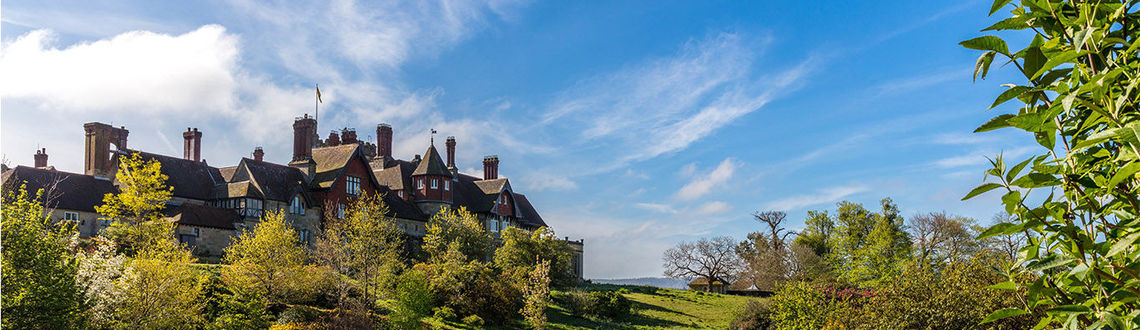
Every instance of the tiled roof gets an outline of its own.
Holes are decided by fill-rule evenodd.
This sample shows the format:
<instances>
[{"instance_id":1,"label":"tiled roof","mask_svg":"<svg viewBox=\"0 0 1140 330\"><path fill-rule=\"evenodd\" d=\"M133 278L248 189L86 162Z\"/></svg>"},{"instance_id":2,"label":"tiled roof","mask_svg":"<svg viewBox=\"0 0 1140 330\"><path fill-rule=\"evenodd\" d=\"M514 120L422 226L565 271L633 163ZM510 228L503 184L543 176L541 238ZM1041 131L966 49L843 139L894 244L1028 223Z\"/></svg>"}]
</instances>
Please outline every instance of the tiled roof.
<instances>
[{"instance_id":1,"label":"tiled roof","mask_svg":"<svg viewBox=\"0 0 1140 330\"><path fill-rule=\"evenodd\" d=\"M219 169L210 166L203 162L197 162L180 158L132 150L130 151L121 151L116 155L120 156L129 153L138 152L144 160L157 160L161 165L161 172L167 176L166 185L173 188L173 196L201 200L211 200L217 186L225 184L226 180Z\"/></svg>"},{"instance_id":2,"label":"tiled roof","mask_svg":"<svg viewBox=\"0 0 1140 330\"><path fill-rule=\"evenodd\" d=\"M538 227L547 226L547 225L524 194L513 193L516 205L520 211L519 217L521 221L532 226Z\"/></svg>"},{"instance_id":3,"label":"tiled roof","mask_svg":"<svg viewBox=\"0 0 1140 330\"><path fill-rule=\"evenodd\" d=\"M260 161L248 158L244 158L239 162L239 167L244 167L252 181L263 194L265 199L287 202L298 193L305 194L306 190L304 174L297 168Z\"/></svg>"},{"instance_id":4,"label":"tiled roof","mask_svg":"<svg viewBox=\"0 0 1140 330\"><path fill-rule=\"evenodd\" d=\"M472 212L490 212L494 204L498 197L498 193L488 194L476 184L477 181L470 180L470 177L461 176L460 180L453 185L453 200L455 208L465 207Z\"/></svg>"},{"instance_id":5,"label":"tiled roof","mask_svg":"<svg viewBox=\"0 0 1140 330\"><path fill-rule=\"evenodd\" d=\"M508 179L504 178L488 180L481 180L473 182L485 193L488 194L494 194L496 195L502 192L504 189L509 187Z\"/></svg>"},{"instance_id":6,"label":"tiled roof","mask_svg":"<svg viewBox=\"0 0 1140 330\"><path fill-rule=\"evenodd\" d=\"M386 186L392 190L402 190L411 186L411 178L410 174L414 171L415 167L412 163L400 160L395 160L388 163L392 166L382 169L377 169L373 171L380 185Z\"/></svg>"},{"instance_id":7,"label":"tiled roof","mask_svg":"<svg viewBox=\"0 0 1140 330\"><path fill-rule=\"evenodd\" d=\"M237 169L238 166L229 166L231 167L227 167L219 168L219 172L221 173L224 180L228 182L230 182L234 181L233 178L234 173Z\"/></svg>"},{"instance_id":8,"label":"tiled roof","mask_svg":"<svg viewBox=\"0 0 1140 330\"><path fill-rule=\"evenodd\" d=\"M389 216L404 219L423 221L427 221L427 216L424 215L420 209L411 203L400 198L392 191L381 189L381 193L383 196L383 200L389 208Z\"/></svg>"},{"instance_id":9,"label":"tiled roof","mask_svg":"<svg viewBox=\"0 0 1140 330\"><path fill-rule=\"evenodd\" d=\"M313 188L329 188L342 173L345 167L353 156L357 154L358 144L349 144L345 145L317 148L312 149L312 158L316 164L316 168L310 184Z\"/></svg>"},{"instance_id":10,"label":"tiled roof","mask_svg":"<svg viewBox=\"0 0 1140 330\"><path fill-rule=\"evenodd\" d=\"M225 209L212 206L189 203L184 203L178 206L168 208L164 213L174 221L180 224L225 229L235 229L234 223L242 221L240 217L233 209Z\"/></svg>"},{"instance_id":11,"label":"tiled roof","mask_svg":"<svg viewBox=\"0 0 1140 330\"><path fill-rule=\"evenodd\" d=\"M97 205L102 205L102 201L105 194L118 192L116 188L111 181L81 174L58 171L21 166L17 167L3 173L2 181L5 188L17 188L22 183L26 184L26 188L32 196L41 189L47 190L54 184L55 188L45 192L46 196L46 207L79 211L94 212Z\"/></svg>"},{"instance_id":12,"label":"tiled roof","mask_svg":"<svg viewBox=\"0 0 1140 330\"><path fill-rule=\"evenodd\" d=\"M451 177L451 173L446 166L433 144L427 150L423 159L412 174L413 175L438 175Z\"/></svg>"}]
</instances>

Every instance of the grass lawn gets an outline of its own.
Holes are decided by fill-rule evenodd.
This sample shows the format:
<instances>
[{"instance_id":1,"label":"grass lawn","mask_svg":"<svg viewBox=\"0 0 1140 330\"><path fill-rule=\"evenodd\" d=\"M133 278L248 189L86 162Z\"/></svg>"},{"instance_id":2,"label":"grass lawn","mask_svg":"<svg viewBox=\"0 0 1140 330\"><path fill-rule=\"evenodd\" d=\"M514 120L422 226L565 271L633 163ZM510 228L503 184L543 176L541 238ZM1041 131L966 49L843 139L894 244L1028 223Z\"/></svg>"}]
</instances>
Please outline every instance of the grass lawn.
<instances>
[{"instance_id":1,"label":"grass lawn","mask_svg":"<svg viewBox=\"0 0 1140 330\"><path fill-rule=\"evenodd\" d=\"M639 286L594 285L586 288L588 290L616 290L624 288L628 291L624 296L632 300L636 315L627 320L617 321L572 317L568 311L560 307L552 305L547 312L550 328L559 329L633 328L726 328L736 315L751 300L756 300L761 298L702 293L690 291Z\"/></svg>"}]
</instances>

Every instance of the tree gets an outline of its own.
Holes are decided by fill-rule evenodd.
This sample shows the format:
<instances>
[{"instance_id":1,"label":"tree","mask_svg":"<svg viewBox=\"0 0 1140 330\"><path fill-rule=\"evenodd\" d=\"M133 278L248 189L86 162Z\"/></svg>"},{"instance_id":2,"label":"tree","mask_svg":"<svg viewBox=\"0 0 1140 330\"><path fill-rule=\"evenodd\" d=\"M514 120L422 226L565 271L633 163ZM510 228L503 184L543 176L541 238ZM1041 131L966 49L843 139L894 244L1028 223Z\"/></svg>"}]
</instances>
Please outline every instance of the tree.
<instances>
[{"instance_id":1,"label":"tree","mask_svg":"<svg viewBox=\"0 0 1140 330\"><path fill-rule=\"evenodd\" d=\"M435 258L443 255L452 243L457 243L459 251L469 260L487 261L491 259L494 248L493 238L483 227L482 223L474 213L468 212L464 206L456 210L443 208L429 220L427 227L427 233L424 238L424 247L430 256Z\"/></svg>"},{"instance_id":2,"label":"tree","mask_svg":"<svg viewBox=\"0 0 1140 330\"><path fill-rule=\"evenodd\" d=\"M394 287L395 276L404 268L404 261L400 253L405 240L403 232L396 225L396 220L388 216L389 208L378 195L367 195L351 200L342 220L333 218L325 224L323 235L316 242L316 257L317 261L333 270L345 280L338 281L340 290L338 296L341 306L345 304L350 292L360 292L364 298L362 302L367 308L371 308L380 295Z\"/></svg>"},{"instance_id":3,"label":"tree","mask_svg":"<svg viewBox=\"0 0 1140 330\"><path fill-rule=\"evenodd\" d=\"M703 238L695 242L681 242L676 246L665 251L663 258L666 276L677 278L686 277L701 277L707 280L708 286L707 290L711 291L711 287L714 282L733 279L743 269L743 262L736 251L737 244L731 237L723 236L710 239Z\"/></svg>"},{"instance_id":4,"label":"tree","mask_svg":"<svg viewBox=\"0 0 1140 330\"><path fill-rule=\"evenodd\" d=\"M985 79L995 59L1021 76L1004 87L990 109L1016 99L1019 104L1015 113L1000 114L978 128L975 133L1010 127L1031 134L1042 149L1025 160L1007 163L999 154L986 172L986 182L966 194L964 200L998 188L1003 192L1002 201L1007 212L1015 216L1015 222L993 225L979 237L1029 231L1035 235L1028 238L1016 263L1043 275L1032 283L1018 283L1030 287L1031 308L1048 308L1047 321L1074 327L1140 328L1135 318L1140 306L1124 302L1140 298L1140 290L1133 282L1140 280L1140 222L1134 221L1140 212L1140 179L1136 175L1140 168L1140 116L1136 116L1140 101L1140 52L1140 17L1135 0L1053 1L1023 1L1009 7L1009 16L982 31L1020 30L1017 41L1027 34L1033 35L1026 47L1013 52L1002 38L990 34L961 42L962 47L983 51L975 66L975 76ZM1026 309L1006 309L994 312L987 320L1027 313ZM995 0L990 16L1008 5L1011 0Z\"/></svg>"},{"instance_id":5,"label":"tree","mask_svg":"<svg viewBox=\"0 0 1140 330\"><path fill-rule=\"evenodd\" d=\"M571 268L572 248L564 241L559 239L549 227L543 227L529 232L515 227L508 227L500 233L502 244L495 252L494 265L505 271L519 269L524 272L529 272L540 263L544 261L548 263L550 281L556 286L565 287L573 285L577 280Z\"/></svg>"},{"instance_id":6,"label":"tree","mask_svg":"<svg viewBox=\"0 0 1140 330\"><path fill-rule=\"evenodd\" d=\"M972 229L973 219L949 215L945 212L932 212L925 214L917 215L911 218L909 227L914 243L916 261L921 265L940 265L946 262L964 260L975 254L982 246L973 238L977 235Z\"/></svg>"},{"instance_id":7,"label":"tree","mask_svg":"<svg viewBox=\"0 0 1140 330\"><path fill-rule=\"evenodd\" d=\"M805 221L806 228L802 231L797 236L795 241L810 247L819 256L827 256L830 252L829 244L829 239L831 239L835 224L826 210L822 211L813 211L807 211L808 218Z\"/></svg>"},{"instance_id":8,"label":"tree","mask_svg":"<svg viewBox=\"0 0 1140 330\"><path fill-rule=\"evenodd\" d=\"M108 220L112 223L104 234L119 243L130 256L139 250L167 251L177 244L174 234L174 223L163 220L162 210L172 195L172 188L165 185L167 177L161 171L161 164L154 160L143 160L137 152L127 157L119 157L119 169L115 176L120 192L106 194L103 199L103 205L96 206L96 212L100 214L102 220Z\"/></svg>"},{"instance_id":9,"label":"tree","mask_svg":"<svg viewBox=\"0 0 1140 330\"><path fill-rule=\"evenodd\" d=\"M788 236L795 233L780 226L786 218L786 213L781 211L765 211L752 213L755 219L768 227L767 232L754 232L747 235L748 240L740 243L737 252L746 263L746 267L740 276L747 278L753 284L761 288L772 290L793 275L789 272L792 267L791 263L797 260L791 257L786 241Z\"/></svg>"},{"instance_id":10,"label":"tree","mask_svg":"<svg viewBox=\"0 0 1140 330\"><path fill-rule=\"evenodd\" d=\"M17 190L4 190L0 226L2 234L2 301L2 323L5 328L79 328L84 326L83 314L86 308L83 291L76 279L79 265L69 250L69 243L76 234L73 224L65 221L55 223L44 215L43 206L39 202L42 191L32 198L22 184Z\"/></svg>"},{"instance_id":11,"label":"tree","mask_svg":"<svg viewBox=\"0 0 1140 330\"><path fill-rule=\"evenodd\" d=\"M526 281L523 287L524 305L522 312L525 319L530 326L535 329L545 329L546 325L546 309L551 304L550 289L550 285L551 279L549 275L550 269L550 262L546 260L536 262L538 263L526 277Z\"/></svg>"},{"instance_id":12,"label":"tree","mask_svg":"<svg viewBox=\"0 0 1140 330\"><path fill-rule=\"evenodd\" d=\"M857 284L873 286L878 280L897 273L901 266L900 261L909 257L910 241L909 237L902 229L902 219L898 214L897 206L888 198L881 200L882 210L878 213L870 212L860 204L843 201L837 204L834 233L834 237L829 241L831 253L828 258L836 268L838 275L844 279Z\"/></svg>"},{"instance_id":13,"label":"tree","mask_svg":"<svg viewBox=\"0 0 1140 330\"><path fill-rule=\"evenodd\" d=\"M254 228L241 234L225 250L224 262L231 265L223 269L223 278L232 286L253 292L269 303L283 303L287 297L289 285L297 271L304 265L306 253L301 245L296 231L284 220L284 214L281 210L264 212L262 219Z\"/></svg>"}]
</instances>

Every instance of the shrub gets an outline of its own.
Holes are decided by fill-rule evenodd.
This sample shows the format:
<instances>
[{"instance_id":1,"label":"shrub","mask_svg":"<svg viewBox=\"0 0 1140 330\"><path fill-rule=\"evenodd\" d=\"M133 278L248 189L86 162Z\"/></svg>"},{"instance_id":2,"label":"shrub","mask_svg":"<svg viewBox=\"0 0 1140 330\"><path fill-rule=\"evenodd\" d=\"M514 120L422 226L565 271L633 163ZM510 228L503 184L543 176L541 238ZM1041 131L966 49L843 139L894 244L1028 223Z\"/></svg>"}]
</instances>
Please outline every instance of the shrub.
<instances>
[{"instance_id":1,"label":"shrub","mask_svg":"<svg viewBox=\"0 0 1140 330\"><path fill-rule=\"evenodd\" d=\"M480 317L477 315L470 315L468 316L463 318L462 321L465 324L473 326L483 326L484 324L484 320Z\"/></svg>"},{"instance_id":2,"label":"shrub","mask_svg":"<svg viewBox=\"0 0 1140 330\"><path fill-rule=\"evenodd\" d=\"M619 293L612 291L596 291L591 293L593 305L593 314L602 317L615 320L624 319L631 316L631 301Z\"/></svg>"},{"instance_id":3,"label":"shrub","mask_svg":"<svg viewBox=\"0 0 1140 330\"><path fill-rule=\"evenodd\" d=\"M813 284L804 282L792 282L783 286L771 299L771 319L779 329L821 329L826 323L831 310L827 304L824 296Z\"/></svg>"},{"instance_id":4,"label":"shrub","mask_svg":"<svg viewBox=\"0 0 1140 330\"><path fill-rule=\"evenodd\" d=\"M310 323L319 320L323 313L318 310L307 306L297 306L284 310L277 320L277 324L291 324L289 323L299 324Z\"/></svg>"},{"instance_id":5,"label":"shrub","mask_svg":"<svg viewBox=\"0 0 1140 330\"><path fill-rule=\"evenodd\" d=\"M221 329L251 329L258 328L263 329L268 327L273 323L273 319L268 310L266 301L258 295L240 291L225 295L220 305L220 311L217 317L213 321L210 328Z\"/></svg>"},{"instance_id":6,"label":"shrub","mask_svg":"<svg viewBox=\"0 0 1140 330\"><path fill-rule=\"evenodd\" d=\"M416 270L411 270L401 275L396 290L396 302L392 309L390 317L392 322L404 328L408 328L413 327L419 324L419 320L430 312L433 304L434 299L425 275Z\"/></svg>"},{"instance_id":7,"label":"shrub","mask_svg":"<svg viewBox=\"0 0 1140 330\"><path fill-rule=\"evenodd\" d=\"M736 317L730 324L729 328L735 330L770 329L775 329L775 324L772 319L772 311L768 303L758 300L751 300L746 306Z\"/></svg>"},{"instance_id":8,"label":"shrub","mask_svg":"<svg viewBox=\"0 0 1140 330\"><path fill-rule=\"evenodd\" d=\"M442 320L453 321L457 318L457 316L453 309L449 307L439 307L432 310L434 311L433 315L434 317Z\"/></svg>"}]
</instances>

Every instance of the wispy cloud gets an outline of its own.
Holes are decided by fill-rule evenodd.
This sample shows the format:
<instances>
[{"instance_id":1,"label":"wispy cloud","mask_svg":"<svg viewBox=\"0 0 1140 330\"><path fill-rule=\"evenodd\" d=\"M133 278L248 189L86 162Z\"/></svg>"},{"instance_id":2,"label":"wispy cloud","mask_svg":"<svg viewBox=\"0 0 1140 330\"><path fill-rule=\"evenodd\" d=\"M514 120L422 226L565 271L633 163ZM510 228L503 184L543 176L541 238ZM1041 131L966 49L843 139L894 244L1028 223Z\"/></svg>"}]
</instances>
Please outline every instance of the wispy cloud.
<instances>
[{"instance_id":1,"label":"wispy cloud","mask_svg":"<svg viewBox=\"0 0 1140 330\"><path fill-rule=\"evenodd\" d=\"M836 186L822 189L814 193L794 196L777 200L764 204L763 210L775 210L790 211L799 209L805 207L823 204L837 201L848 196L868 191L870 189L864 185L854 184L855 185Z\"/></svg>"},{"instance_id":2,"label":"wispy cloud","mask_svg":"<svg viewBox=\"0 0 1140 330\"><path fill-rule=\"evenodd\" d=\"M707 215L720 214L725 213L731 210L731 206L727 203L722 201L711 201L713 202L708 202L701 205L696 208L693 213L697 215Z\"/></svg>"},{"instance_id":3,"label":"wispy cloud","mask_svg":"<svg viewBox=\"0 0 1140 330\"><path fill-rule=\"evenodd\" d=\"M549 190L558 191L567 191L577 189L578 184L566 177L548 173L534 174L526 180L528 188L534 191L545 191Z\"/></svg>"},{"instance_id":4,"label":"wispy cloud","mask_svg":"<svg viewBox=\"0 0 1140 330\"><path fill-rule=\"evenodd\" d=\"M714 169L706 175L695 178L677 191L673 196L680 200L695 200L711 192L715 187L724 187L727 182L732 178L739 165L739 163L731 158L726 158Z\"/></svg>"},{"instance_id":5,"label":"wispy cloud","mask_svg":"<svg viewBox=\"0 0 1140 330\"><path fill-rule=\"evenodd\" d=\"M671 206L667 204L655 203L635 203L634 206L644 209L661 213L674 214L678 212Z\"/></svg>"}]
</instances>

